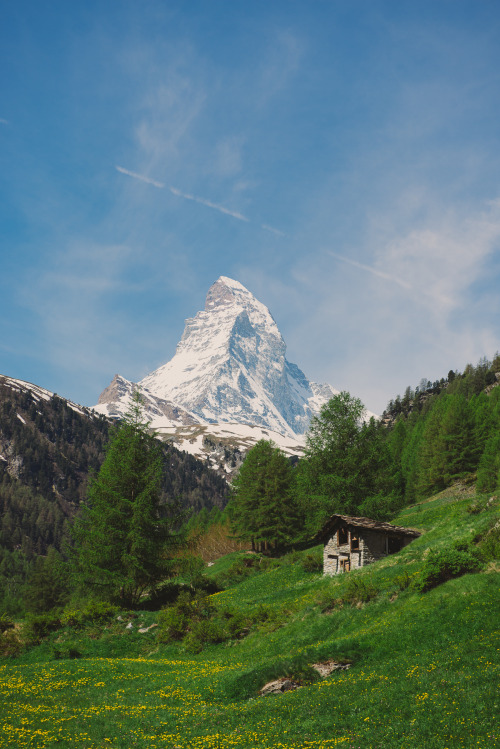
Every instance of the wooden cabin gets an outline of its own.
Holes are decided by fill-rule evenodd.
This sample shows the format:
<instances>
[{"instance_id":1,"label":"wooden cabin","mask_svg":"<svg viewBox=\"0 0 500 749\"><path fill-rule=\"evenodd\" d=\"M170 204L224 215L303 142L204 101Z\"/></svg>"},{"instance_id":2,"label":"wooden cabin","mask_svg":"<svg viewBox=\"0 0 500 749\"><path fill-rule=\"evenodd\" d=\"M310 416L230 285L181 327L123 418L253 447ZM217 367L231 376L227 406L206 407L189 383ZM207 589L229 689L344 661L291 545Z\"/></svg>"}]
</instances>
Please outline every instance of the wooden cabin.
<instances>
[{"instance_id":1,"label":"wooden cabin","mask_svg":"<svg viewBox=\"0 0 500 749\"><path fill-rule=\"evenodd\" d=\"M356 517L335 514L329 518L317 536L318 540L324 542L324 558L323 571L325 575L334 575L365 566L400 550L421 534L417 531L377 521L364 517Z\"/></svg>"}]
</instances>

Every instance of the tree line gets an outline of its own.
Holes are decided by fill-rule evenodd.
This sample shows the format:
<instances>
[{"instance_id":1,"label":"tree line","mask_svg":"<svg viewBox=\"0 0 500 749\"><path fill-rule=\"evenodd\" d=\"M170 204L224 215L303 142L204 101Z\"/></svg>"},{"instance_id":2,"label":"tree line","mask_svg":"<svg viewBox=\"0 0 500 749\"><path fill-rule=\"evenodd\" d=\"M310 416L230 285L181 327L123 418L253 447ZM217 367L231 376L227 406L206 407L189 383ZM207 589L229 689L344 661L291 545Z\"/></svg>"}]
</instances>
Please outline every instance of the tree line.
<instances>
[{"instance_id":1,"label":"tree line","mask_svg":"<svg viewBox=\"0 0 500 749\"><path fill-rule=\"evenodd\" d=\"M260 441L248 454L233 487L233 495L228 509L235 535L258 549L278 549L312 539L329 515L336 513L367 516L379 520L390 520L402 506L418 501L449 486L454 482L467 476L476 481L479 492L494 491L500 484L500 386L500 356L496 355L492 362L482 359L477 366L468 365L462 373L450 371L447 377L433 383L423 379L416 388L407 387L404 396L391 401L380 420L364 420L365 409L361 401L346 392L335 395L312 421L307 436L304 456L294 468L281 451L269 442Z\"/></svg>"}]
</instances>

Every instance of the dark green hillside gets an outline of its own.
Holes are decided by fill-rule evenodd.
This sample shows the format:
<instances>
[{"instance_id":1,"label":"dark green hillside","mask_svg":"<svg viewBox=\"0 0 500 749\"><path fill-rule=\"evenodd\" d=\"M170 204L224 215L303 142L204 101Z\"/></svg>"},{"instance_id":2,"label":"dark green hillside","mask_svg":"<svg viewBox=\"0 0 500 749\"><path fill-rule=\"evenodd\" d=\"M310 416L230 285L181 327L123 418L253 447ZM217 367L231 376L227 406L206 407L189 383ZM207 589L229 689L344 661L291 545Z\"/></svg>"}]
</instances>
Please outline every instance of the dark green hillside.
<instances>
[{"instance_id":1,"label":"dark green hillside","mask_svg":"<svg viewBox=\"0 0 500 749\"><path fill-rule=\"evenodd\" d=\"M59 548L64 534L65 522L73 517L86 492L88 476L100 468L108 439L109 421L88 409L75 409L65 400L55 395L47 400L40 398L30 386L13 388L11 379L0 377L0 506L0 546L10 550L22 548L28 555L35 553L44 554L51 545ZM203 507L224 506L227 493L227 483L197 459L166 444L164 450L166 468L163 488L166 497L180 499L185 506L200 511Z\"/></svg>"},{"instance_id":2,"label":"dark green hillside","mask_svg":"<svg viewBox=\"0 0 500 749\"><path fill-rule=\"evenodd\" d=\"M0 381L0 504L0 546L10 551L21 549L26 555L45 554L50 546L60 547L67 528L67 522L72 518L85 495L88 475L98 470L104 456L104 448L108 438L108 421L84 408L77 411L66 401L56 395L46 399L28 385L24 386L3 377Z\"/></svg>"},{"instance_id":3,"label":"dark green hillside","mask_svg":"<svg viewBox=\"0 0 500 749\"><path fill-rule=\"evenodd\" d=\"M87 490L88 477L99 470L108 438L109 422L89 409L77 407L56 395L52 396L31 385L0 376L0 608L3 594L17 595L29 561L38 555L46 555L50 547L61 549L68 534L68 529ZM197 459L169 445L162 445L165 467L163 489L165 499L178 499L184 507L199 511L204 508L225 507L228 488L223 479Z\"/></svg>"}]
</instances>

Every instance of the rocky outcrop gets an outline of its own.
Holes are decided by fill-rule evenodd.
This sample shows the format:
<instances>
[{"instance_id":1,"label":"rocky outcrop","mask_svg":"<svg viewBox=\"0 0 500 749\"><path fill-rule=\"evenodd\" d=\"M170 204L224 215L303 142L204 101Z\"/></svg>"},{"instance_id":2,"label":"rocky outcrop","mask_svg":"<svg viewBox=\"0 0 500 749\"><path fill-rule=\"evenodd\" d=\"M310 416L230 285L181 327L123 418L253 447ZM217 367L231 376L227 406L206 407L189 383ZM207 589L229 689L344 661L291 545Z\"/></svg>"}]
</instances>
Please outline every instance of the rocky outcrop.
<instances>
[{"instance_id":1,"label":"rocky outcrop","mask_svg":"<svg viewBox=\"0 0 500 749\"><path fill-rule=\"evenodd\" d=\"M303 686L300 682L290 677L283 677L266 683L259 691L260 696L267 696L273 694L281 694L288 691L294 690ZM349 670L351 663L339 662L329 658L329 660L312 664L310 667L317 671L322 678L328 677L335 671Z\"/></svg>"},{"instance_id":2,"label":"rocky outcrop","mask_svg":"<svg viewBox=\"0 0 500 749\"><path fill-rule=\"evenodd\" d=\"M342 670L347 670L351 667L349 663L344 663L338 662L334 660L328 660L328 661L316 663L310 666L319 673L321 677L325 678L335 671Z\"/></svg>"},{"instance_id":3,"label":"rocky outcrop","mask_svg":"<svg viewBox=\"0 0 500 749\"><path fill-rule=\"evenodd\" d=\"M95 410L111 418L122 418L130 406L134 392L139 388L136 384L116 374L109 386L101 393ZM197 424L197 419L192 415L179 406L167 400L155 396L144 389L140 388L143 400L145 413L148 419L152 421L159 418L168 424L187 426Z\"/></svg>"},{"instance_id":4,"label":"rocky outcrop","mask_svg":"<svg viewBox=\"0 0 500 749\"><path fill-rule=\"evenodd\" d=\"M291 679L285 677L275 680L271 681L266 684L261 688L260 693L261 696L266 696L272 694L279 694L299 688L299 683Z\"/></svg>"}]
</instances>

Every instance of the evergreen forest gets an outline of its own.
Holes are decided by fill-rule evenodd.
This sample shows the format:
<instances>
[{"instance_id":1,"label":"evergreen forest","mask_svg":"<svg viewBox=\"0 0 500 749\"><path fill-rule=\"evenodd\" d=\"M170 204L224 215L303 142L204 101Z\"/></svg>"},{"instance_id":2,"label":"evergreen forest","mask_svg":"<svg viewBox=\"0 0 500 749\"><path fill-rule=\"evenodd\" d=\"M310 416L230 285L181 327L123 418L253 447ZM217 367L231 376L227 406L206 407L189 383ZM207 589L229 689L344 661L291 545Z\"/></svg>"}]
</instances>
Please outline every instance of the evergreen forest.
<instances>
[{"instance_id":1,"label":"evergreen forest","mask_svg":"<svg viewBox=\"0 0 500 749\"><path fill-rule=\"evenodd\" d=\"M369 517L376 520L390 520L404 507L437 493L458 482L473 483L480 492L494 492L500 482L500 356L496 355L492 362L483 358L476 366L468 365L462 373L450 371L447 377L433 383L425 379L390 402L380 420L363 420L364 406L360 400L345 392L333 397L312 420L307 439L305 457L292 465L270 442L262 441L250 451L233 486L233 495L227 510L235 535L260 549L277 549L310 542L330 515L335 513Z\"/></svg>"}]
</instances>

